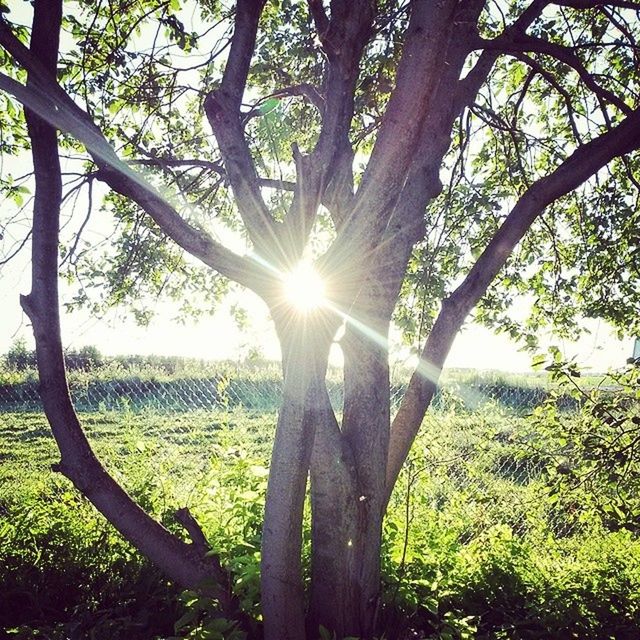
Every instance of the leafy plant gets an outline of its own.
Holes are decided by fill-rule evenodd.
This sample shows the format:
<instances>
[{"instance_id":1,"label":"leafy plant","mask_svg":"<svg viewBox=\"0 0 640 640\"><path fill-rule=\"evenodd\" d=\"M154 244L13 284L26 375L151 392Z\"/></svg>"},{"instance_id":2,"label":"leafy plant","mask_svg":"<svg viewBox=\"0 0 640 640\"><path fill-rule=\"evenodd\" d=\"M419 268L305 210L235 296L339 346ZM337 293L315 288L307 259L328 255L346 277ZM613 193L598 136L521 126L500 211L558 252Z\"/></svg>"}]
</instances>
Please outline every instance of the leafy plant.
<instances>
[{"instance_id":1,"label":"leafy plant","mask_svg":"<svg viewBox=\"0 0 640 640\"><path fill-rule=\"evenodd\" d=\"M580 404L580 411L571 417L559 410L556 392L533 413L534 426L549 436L556 445L548 464L551 499L567 506L572 499L585 500L607 527L612 529L625 528L635 532L640 532L640 369L632 366L621 371L608 373L597 387L587 388L580 384L580 372L573 363L565 363L557 353L554 360L547 368L563 390L568 390Z\"/></svg>"}]
</instances>

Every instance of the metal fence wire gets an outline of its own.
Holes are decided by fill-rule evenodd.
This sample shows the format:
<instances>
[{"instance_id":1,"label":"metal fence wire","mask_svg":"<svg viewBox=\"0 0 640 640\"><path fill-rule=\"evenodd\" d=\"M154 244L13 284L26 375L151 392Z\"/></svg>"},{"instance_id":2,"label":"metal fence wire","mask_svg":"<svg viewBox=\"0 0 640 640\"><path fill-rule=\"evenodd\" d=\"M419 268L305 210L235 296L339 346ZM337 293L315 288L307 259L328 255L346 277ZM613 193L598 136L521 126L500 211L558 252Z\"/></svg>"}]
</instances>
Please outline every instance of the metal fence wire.
<instances>
[{"instance_id":1,"label":"metal fence wire","mask_svg":"<svg viewBox=\"0 0 640 640\"><path fill-rule=\"evenodd\" d=\"M405 490L421 497L411 508L417 518L438 518L460 528L459 535L467 540L498 524L521 534L533 529L557 536L568 536L580 527L580 516L546 503L545 471L547 442L539 439L526 417L548 397L548 390L543 384L508 384L501 380L492 381L446 382L437 392L393 498L401 503ZM232 367L220 372L178 373L117 370L71 371L70 392L90 440L107 466L121 470L126 484L126 468L136 456L144 459L153 474L178 477L181 495L166 498L189 503L206 499L201 488L207 484L213 462L210 445L223 431L256 452L266 466L281 393L281 380L277 367ZM0 372L0 459L14 460L37 472L53 462L57 454L40 405L36 372ZM342 385L338 375L329 376L328 387L332 403L339 414L342 407ZM396 411L406 387L406 378L397 375L391 387L392 411ZM569 397L563 401L567 411L577 408Z\"/></svg>"},{"instance_id":2,"label":"metal fence wire","mask_svg":"<svg viewBox=\"0 0 640 640\"><path fill-rule=\"evenodd\" d=\"M232 409L242 409L254 412L278 412L281 395L281 380L272 367L265 371L240 369L200 377L160 376L136 373L131 375L124 373L111 377L92 377L92 371L72 372L69 382L70 392L77 411L119 411L125 409L132 411L153 410L171 412L187 412L195 410L226 411ZM529 412L548 398L548 388L535 385L525 387L497 382L445 383L437 392L431 406L431 410L442 411L454 406L464 410L474 410L488 403L496 403L506 410L519 414ZM0 412L23 411L39 411L41 407L36 372L29 372L12 378L8 375L0 379ZM330 398L335 411L340 411L343 403L343 388L339 379L329 379L327 385ZM392 412L399 406L406 388L406 380L394 380L391 385L391 398ZM566 407L575 405L570 398L565 398Z\"/></svg>"}]
</instances>

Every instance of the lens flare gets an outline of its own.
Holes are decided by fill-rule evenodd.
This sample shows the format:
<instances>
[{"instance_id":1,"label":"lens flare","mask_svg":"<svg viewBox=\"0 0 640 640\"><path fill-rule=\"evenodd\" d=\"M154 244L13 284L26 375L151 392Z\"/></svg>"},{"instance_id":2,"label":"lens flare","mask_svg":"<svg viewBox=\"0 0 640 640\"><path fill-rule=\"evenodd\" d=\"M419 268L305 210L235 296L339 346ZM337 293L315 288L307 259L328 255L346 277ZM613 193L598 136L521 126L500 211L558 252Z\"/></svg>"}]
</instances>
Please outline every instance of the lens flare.
<instances>
[{"instance_id":1,"label":"lens flare","mask_svg":"<svg viewBox=\"0 0 640 640\"><path fill-rule=\"evenodd\" d=\"M288 303L299 312L304 313L308 313L325 304L325 285L322 279L310 262L302 261L293 269L283 277L283 287L284 295Z\"/></svg>"}]
</instances>

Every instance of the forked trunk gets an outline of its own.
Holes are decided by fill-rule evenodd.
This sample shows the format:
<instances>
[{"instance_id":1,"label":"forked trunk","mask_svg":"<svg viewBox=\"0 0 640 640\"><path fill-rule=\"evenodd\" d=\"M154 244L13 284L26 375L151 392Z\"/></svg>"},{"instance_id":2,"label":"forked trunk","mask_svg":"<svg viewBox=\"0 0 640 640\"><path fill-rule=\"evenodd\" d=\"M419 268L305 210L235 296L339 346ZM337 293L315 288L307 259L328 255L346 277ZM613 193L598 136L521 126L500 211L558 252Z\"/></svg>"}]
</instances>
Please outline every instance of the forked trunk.
<instances>
[{"instance_id":1,"label":"forked trunk","mask_svg":"<svg viewBox=\"0 0 640 640\"><path fill-rule=\"evenodd\" d=\"M266 640L311 640L318 638L321 625L340 638L346 636L371 637L374 631L380 585L380 554L385 475L389 428L388 373L386 345L372 347L369 340L350 331L347 340L352 346L345 370L345 402L342 429L330 404L325 381L329 348L335 328L323 320L276 322L283 346L284 380L283 404L279 416L266 502L262 552L262 602ZM311 471L312 539L311 584L308 604L305 598L301 560L303 515L307 475Z\"/></svg>"},{"instance_id":2,"label":"forked trunk","mask_svg":"<svg viewBox=\"0 0 640 640\"><path fill-rule=\"evenodd\" d=\"M341 430L333 418L316 431L311 467L312 537L312 584L308 623L309 639L316 638L320 624L339 638L349 636L371 638L374 632L379 604L381 535L385 500L385 476L389 429L389 378L386 339L372 340L353 327L348 329L343 342L345 353L345 398Z\"/></svg>"},{"instance_id":3,"label":"forked trunk","mask_svg":"<svg viewBox=\"0 0 640 640\"><path fill-rule=\"evenodd\" d=\"M279 415L271 462L263 528L261 573L262 607L266 640L303 640L305 636L305 601L301 559L303 514L307 480L317 422L323 420L327 405L325 378L331 334L319 320L308 323L291 319L277 323L283 352L284 376L283 399Z\"/></svg>"}]
</instances>

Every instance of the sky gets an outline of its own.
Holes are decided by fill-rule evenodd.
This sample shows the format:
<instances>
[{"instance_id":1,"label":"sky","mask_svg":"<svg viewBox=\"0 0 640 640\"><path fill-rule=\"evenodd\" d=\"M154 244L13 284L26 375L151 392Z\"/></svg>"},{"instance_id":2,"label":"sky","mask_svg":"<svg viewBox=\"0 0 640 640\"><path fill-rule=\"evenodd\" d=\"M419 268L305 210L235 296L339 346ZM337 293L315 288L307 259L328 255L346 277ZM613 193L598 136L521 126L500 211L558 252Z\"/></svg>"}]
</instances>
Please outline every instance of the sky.
<instances>
[{"instance_id":1,"label":"sky","mask_svg":"<svg viewBox=\"0 0 640 640\"><path fill-rule=\"evenodd\" d=\"M207 359L243 360L252 349L258 349L268 360L280 357L277 340L265 305L252 293L234 294L222 303L215 314L184 325L175 321L176 307L168 302L158 302L155 317L148 328L139 327L121 310L115 310L103 319L92 318L87 312L62 313L63 340L66 347L75 349L92 344L106 355L137 354L171 355ZM530 370L531 354L519 350L519 345L504 335L495 335L490 331L473 323L467 323L455 342L447 363L447 367L525 372ZM30 346L33 342L29 321L19 307L19 293L27 294L30 288L29 260L26 251L0 270L0 353L5 353L16 339L24 338ZM591 332L575 343L548 338L543 340L543 349L555 343L567 357L575 357L577 362L586 369L601 371L622 366L633 351L633 339L616 340L611 329L601 322L591 321L586 324ZM392 359L411 363L410 353L402 347L398 332L393 332L391 342ZM245 328L239 329L230 313L231 304L240 304L248 311L249 321ZM339 349L332 358L337 365L340 361Z\"/></svg>"},{"instance_id":2,"label":"sky","mask_svg":"<svg viewBox=\"0 0 640 640\"><path fill-rule=\"evenodd\" d=\"M92 318L87 312L64 313L62 318L63 340L67 348L79 348L86 345L94 345L105 355L134 354L171 355L209 359L242 359L255 347L268 359L278 359L279 353L278 344L265 306L253 293L238 294L223 303L215 314L198 322L183 325L173 320L177 309L169 302L158 302L156 317L148 328L139 327L120 310L115 310L103 319ZM455 342L447 363L449 367L522 372L530 369L531 354L520 351L518 345L504 335L497 336L486 329L468 322ZM31 345L32 341L30 326L19 305L19 293L28 293L30 286L28 248L8 264L0 267L0 354L5 353L16 339L23 338ZM592 321L586 324L590 332L577 343L564 342L545 336L541 340L543 350L552 344L559 347L566 357L575 357L578 363L586 368L599 371L622 366L633 351L633 340L616 341L611 329L603 323ZM231 304L240 304L248 311L249 323L242 331L236 325L230 312ZM391 342L392 357L397 360L410 360L408 351L402 348L398 332L393 332ZM9 6L21 13L20 17L27 22L28 3L11 1ZM105 220L92 222L104 230ZM11 171L17 175L19 168L14 166ZM333 360L340 361L337 353Z\"/></svg>"}]
</instances>

